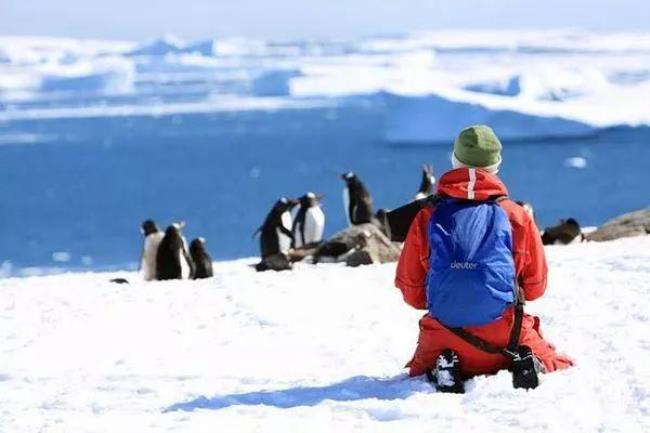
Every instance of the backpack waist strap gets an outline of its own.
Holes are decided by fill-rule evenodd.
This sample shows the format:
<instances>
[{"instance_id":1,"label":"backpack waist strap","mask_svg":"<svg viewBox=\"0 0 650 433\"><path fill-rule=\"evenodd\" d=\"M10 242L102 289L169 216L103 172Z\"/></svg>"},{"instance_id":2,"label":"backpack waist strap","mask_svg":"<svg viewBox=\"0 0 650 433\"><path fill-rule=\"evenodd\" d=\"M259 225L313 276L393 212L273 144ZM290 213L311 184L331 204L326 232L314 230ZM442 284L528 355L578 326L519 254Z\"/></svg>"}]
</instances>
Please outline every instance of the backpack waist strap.
<instances>
[{"instance_id":1,"label":"backpack waist strap","mask_svg":"<svg viewBox=\"0 0 650 433\"><path fill-rule=\"evenodd\" d=\"M508 358L515 359L519 357L517 351L519 344L519 340L521 332L523 317L523 306L520 302L515 305L514 320L510 335L508 344L506 348L499 348L474 335L462 328L456 327L449 327L440 322L444 327L469 344L486 353L493 354L500 354Z\"/></svg>"}]
</instances>

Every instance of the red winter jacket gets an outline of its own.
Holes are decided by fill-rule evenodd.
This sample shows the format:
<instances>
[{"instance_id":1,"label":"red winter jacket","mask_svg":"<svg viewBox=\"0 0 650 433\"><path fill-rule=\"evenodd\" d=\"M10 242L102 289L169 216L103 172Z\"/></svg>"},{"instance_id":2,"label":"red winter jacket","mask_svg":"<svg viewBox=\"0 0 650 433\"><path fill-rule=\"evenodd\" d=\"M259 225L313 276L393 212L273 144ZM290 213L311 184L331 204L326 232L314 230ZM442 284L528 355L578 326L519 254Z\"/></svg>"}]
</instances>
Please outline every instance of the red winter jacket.
<instances>
[{"instance_id":1,"label":"red winter jacket","mask_svg":"<svg viewBox=\"0 0 650 433\"><path fill-rule=\"evenodd\" d=\"M494 373L509 366L510 360L503 356L483 352L470 345L449 331L434 318L426 314L420 321L420 336L415 354L408 364L411 376L420 375L433 366L438 355L447 348L457 352L461 361L461 373L467 376ZM508 198L499 202L506 213L512 226L513 251L517 280L526 300L531 301L545 294L547 280L547 266L539 232L530 215L520 206ZM402 292L405 301L416 309L426 309L426 276L428 271L430 248L428 237L428 226L431 216L435 211L435 205L429 205L418 213L410 228L398 263L395 284ZM445 173L439 180L437 194L444 196L481 201L496 196L505 196L509 193L502 181L495 175L481 169L459 168ZM528 344L549 372L571 366L572 360L556 353L553 346L543 339L537 317L524 315L520 344ZM469 332L498 347L506 347L510 333L514 316L512 307L506 311L501 318L487 325L464 328Z\"/></svg>"}]
</instances>

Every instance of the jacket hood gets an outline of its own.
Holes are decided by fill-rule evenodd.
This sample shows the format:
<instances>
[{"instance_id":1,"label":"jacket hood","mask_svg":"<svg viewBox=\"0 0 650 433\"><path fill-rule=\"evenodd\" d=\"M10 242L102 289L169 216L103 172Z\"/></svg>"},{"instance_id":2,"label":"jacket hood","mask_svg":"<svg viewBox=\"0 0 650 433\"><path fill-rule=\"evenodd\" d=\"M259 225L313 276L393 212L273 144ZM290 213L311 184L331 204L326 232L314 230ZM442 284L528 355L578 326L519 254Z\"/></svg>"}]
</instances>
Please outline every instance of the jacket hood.
<instances>
[{"instance_id":1,"label":"jacket hood","mask_svg":"<svg viewBox=\"0 0 650 433\"><path fill-rule=\"evenodd\" d=\"M437 191L439 195L463 199L482 201L487 200L491 197L508 195L508 191L505 185L496 175L484 170L477 168L459 168L448 171L439 179Z\"/></svg>"}]
</instances>

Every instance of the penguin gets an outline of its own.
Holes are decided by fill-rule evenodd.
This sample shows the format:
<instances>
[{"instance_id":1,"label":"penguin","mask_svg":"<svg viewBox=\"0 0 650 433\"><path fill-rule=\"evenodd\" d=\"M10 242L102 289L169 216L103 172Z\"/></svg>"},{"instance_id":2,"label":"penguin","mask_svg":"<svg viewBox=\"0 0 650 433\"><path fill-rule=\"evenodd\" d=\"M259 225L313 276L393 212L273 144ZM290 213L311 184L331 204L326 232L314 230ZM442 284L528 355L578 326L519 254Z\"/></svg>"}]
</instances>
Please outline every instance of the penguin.
<instances>
[{"instance_id":1,"label":"penguin","mask_svg":"<svg viewBox=\"0 0 650 433\"><path fill-rule=\"evenodd\" d=\"M521 201L516 201L514 202L524 208L531 218L535 219L534 210L531 204L527 202Z\"/></svg>"},{"instance_id":2,"label":"penguin","mask_svg":"<svg viewBox=\"0 0 650 433\"><path fill-rule=\"evenodd\" d=\"M319 203L322 199L322 195L317 195L311 192L309 192L298 199L300 206L297 213L292 227L293 241L293 248L313 247L322 242L325 222L325 216Z\"/></svg>"},{"instance_id":3,"label":"penguin","mask_svg":"<svg viewBox=\"0 0 650 433\"><path fill-rule=\"evenodd\" d=\"M193 278L196 279L209 278L213 276L212 260L205 247L205 239L200 237L193 240L190 244L189 250L192 261L194 265L194 271Z\"/></svg>"},{"instance_id":4,"label":"penguin","mask_svg":"<svg viewBox=\"0 0 650 433\"><path fill-rule=\"evenodd\" d=\"M575 241L581 242L584 238L579 224L574 218L569 218L566 220L561 220L560 223L554 226L545 228L542 234L542 241L543 245L566 245L574 242Z\"/></svg>"},{"instance_id":5,"label":"penguin","mask_svg":"<svg viewBox=\"0 0 650 433\"><path fill-rule=\"evenodd\" d=\"M260 249L262 259L275 254L280 254L287 255L290 248L293 235L291 231L292 223L291 210L298 204L297 200L281 197L274 205L268 214L263 224L255 233L261 233L260 240Z\"/></svg>"},{"instance_id":6,"label":"penguin","mask_svg":"<svg viewBox=\"0 0 650 433\"><path fill-rule=\"evenodd\" d=\"M160 243L156 257L156 280L162 280L190 278L194 275L194 266L186 247L186 243L180 232L182 225L177 223L171 225L166 229L164 237Z\"/></svg>"},{"instance_id":7,"label":"penguin","mask_svg":"<svg viewBox=\"0 0 650 433\"><path fill-rule=\"evenodd\" d=\"M434 187L436 180L434 174L432 165L422 165L422 174L420 186L418 192L414 197L413 202L427 197L434 193Z\"/></svg>"},{"instance_id":8,"label":"penguin","mask_svg":"<svg viewBox=\"0 0 650 433\"><path fill-rule=\"evenodd\" d=\"M142 223L141 230L144 236L144 243L141 256L140 267L144 280L149 281L156 279L156 256L161 241L164 235L158 228L153 220L147 219Z\"/></svg>"},{"instance_id":9,"label":"penguin","mask_svg":"<svg viewBox=\"0 0 650 433\"><path fill-rule=\"evenodd\" d=\"M353 172L349 172L340 176L345 181L346 185L343 191L343 199L344 207L349 225L357 225L372 222L373 213L372 208L372 199L364 184L360 180Z\"/></svg>"}]
</instances>

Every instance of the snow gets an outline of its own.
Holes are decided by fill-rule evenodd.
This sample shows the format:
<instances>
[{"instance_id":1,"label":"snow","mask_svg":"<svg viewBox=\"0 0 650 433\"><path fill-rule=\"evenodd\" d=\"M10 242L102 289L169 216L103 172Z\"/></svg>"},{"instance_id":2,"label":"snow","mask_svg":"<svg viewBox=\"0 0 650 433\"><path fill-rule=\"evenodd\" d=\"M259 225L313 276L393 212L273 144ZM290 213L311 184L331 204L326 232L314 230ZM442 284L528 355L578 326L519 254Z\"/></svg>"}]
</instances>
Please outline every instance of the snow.
<instances>
[{"instance_id":1,"label":"snow","mask_svg":"<svg viewBox=\"0 0 650 433\"><path fill-rule=\"evenodd\" d=\"M435 427L435 431L642 432L650 430L650 342L648 336L650 285L650 236L609 242L547 247L551 276L546 296L527 305L527 311L540 316L545 335L562 351L576 358L576 368L544 376L540 388L530 392L512 389L508 372L469 381L465 396L437 394L422 378L408 380L402 367L414 350L421 313L408 307L392 284L395 264L348 268L334 264L298 265L293 272L257 273L249 266L255 259L215 263L215 278L206 280L145 283L133 272L82 273L0 280L0 426L10 432L55 431L113 432L118 431L236 431L240 432L277 431L427 431ZM108 283L114 277L128 277L130 286Z\"/></svg>"},{"instance_id":2,"label":"snow","mask_svg":"<svg viewBox=\"0 0 650 433\"><path fill-rule=\"evenodd\" d=\"M24 37L0 37L0 105L11 109L9 120L70 117L69 106L91 111L94 116L114 116L116 111L150 115L167 111L161 99L172 96L188 104L175 107L174 113L194 112L197 103L219 112L220 107L204 103L215 98L240 98L236 106L241 110L257 109L255 98L277 98L279 110L311 99L328 99L339 104L356 97L382 105L382 95L389 94L412 100L408 108L418 119L449 110L462 126L477 121L487 122L497 116L514 137L528 139L543 136L570 136L617 125L650 125L647 101L650 96L650 32L504 31L449 30L345 41L325 40L269 41L235 38L184 41L170 35L143 43ZM403 116L390 110L385 113L390 128L385 135L394 141L438 141L435 131L446 125L433 119L419 132L409 123L401 124ZM539 127L530 129L519 125L522 116ZM419 102L424 98L441 106L425 107Z\"/></svg>"}]
</instances>

